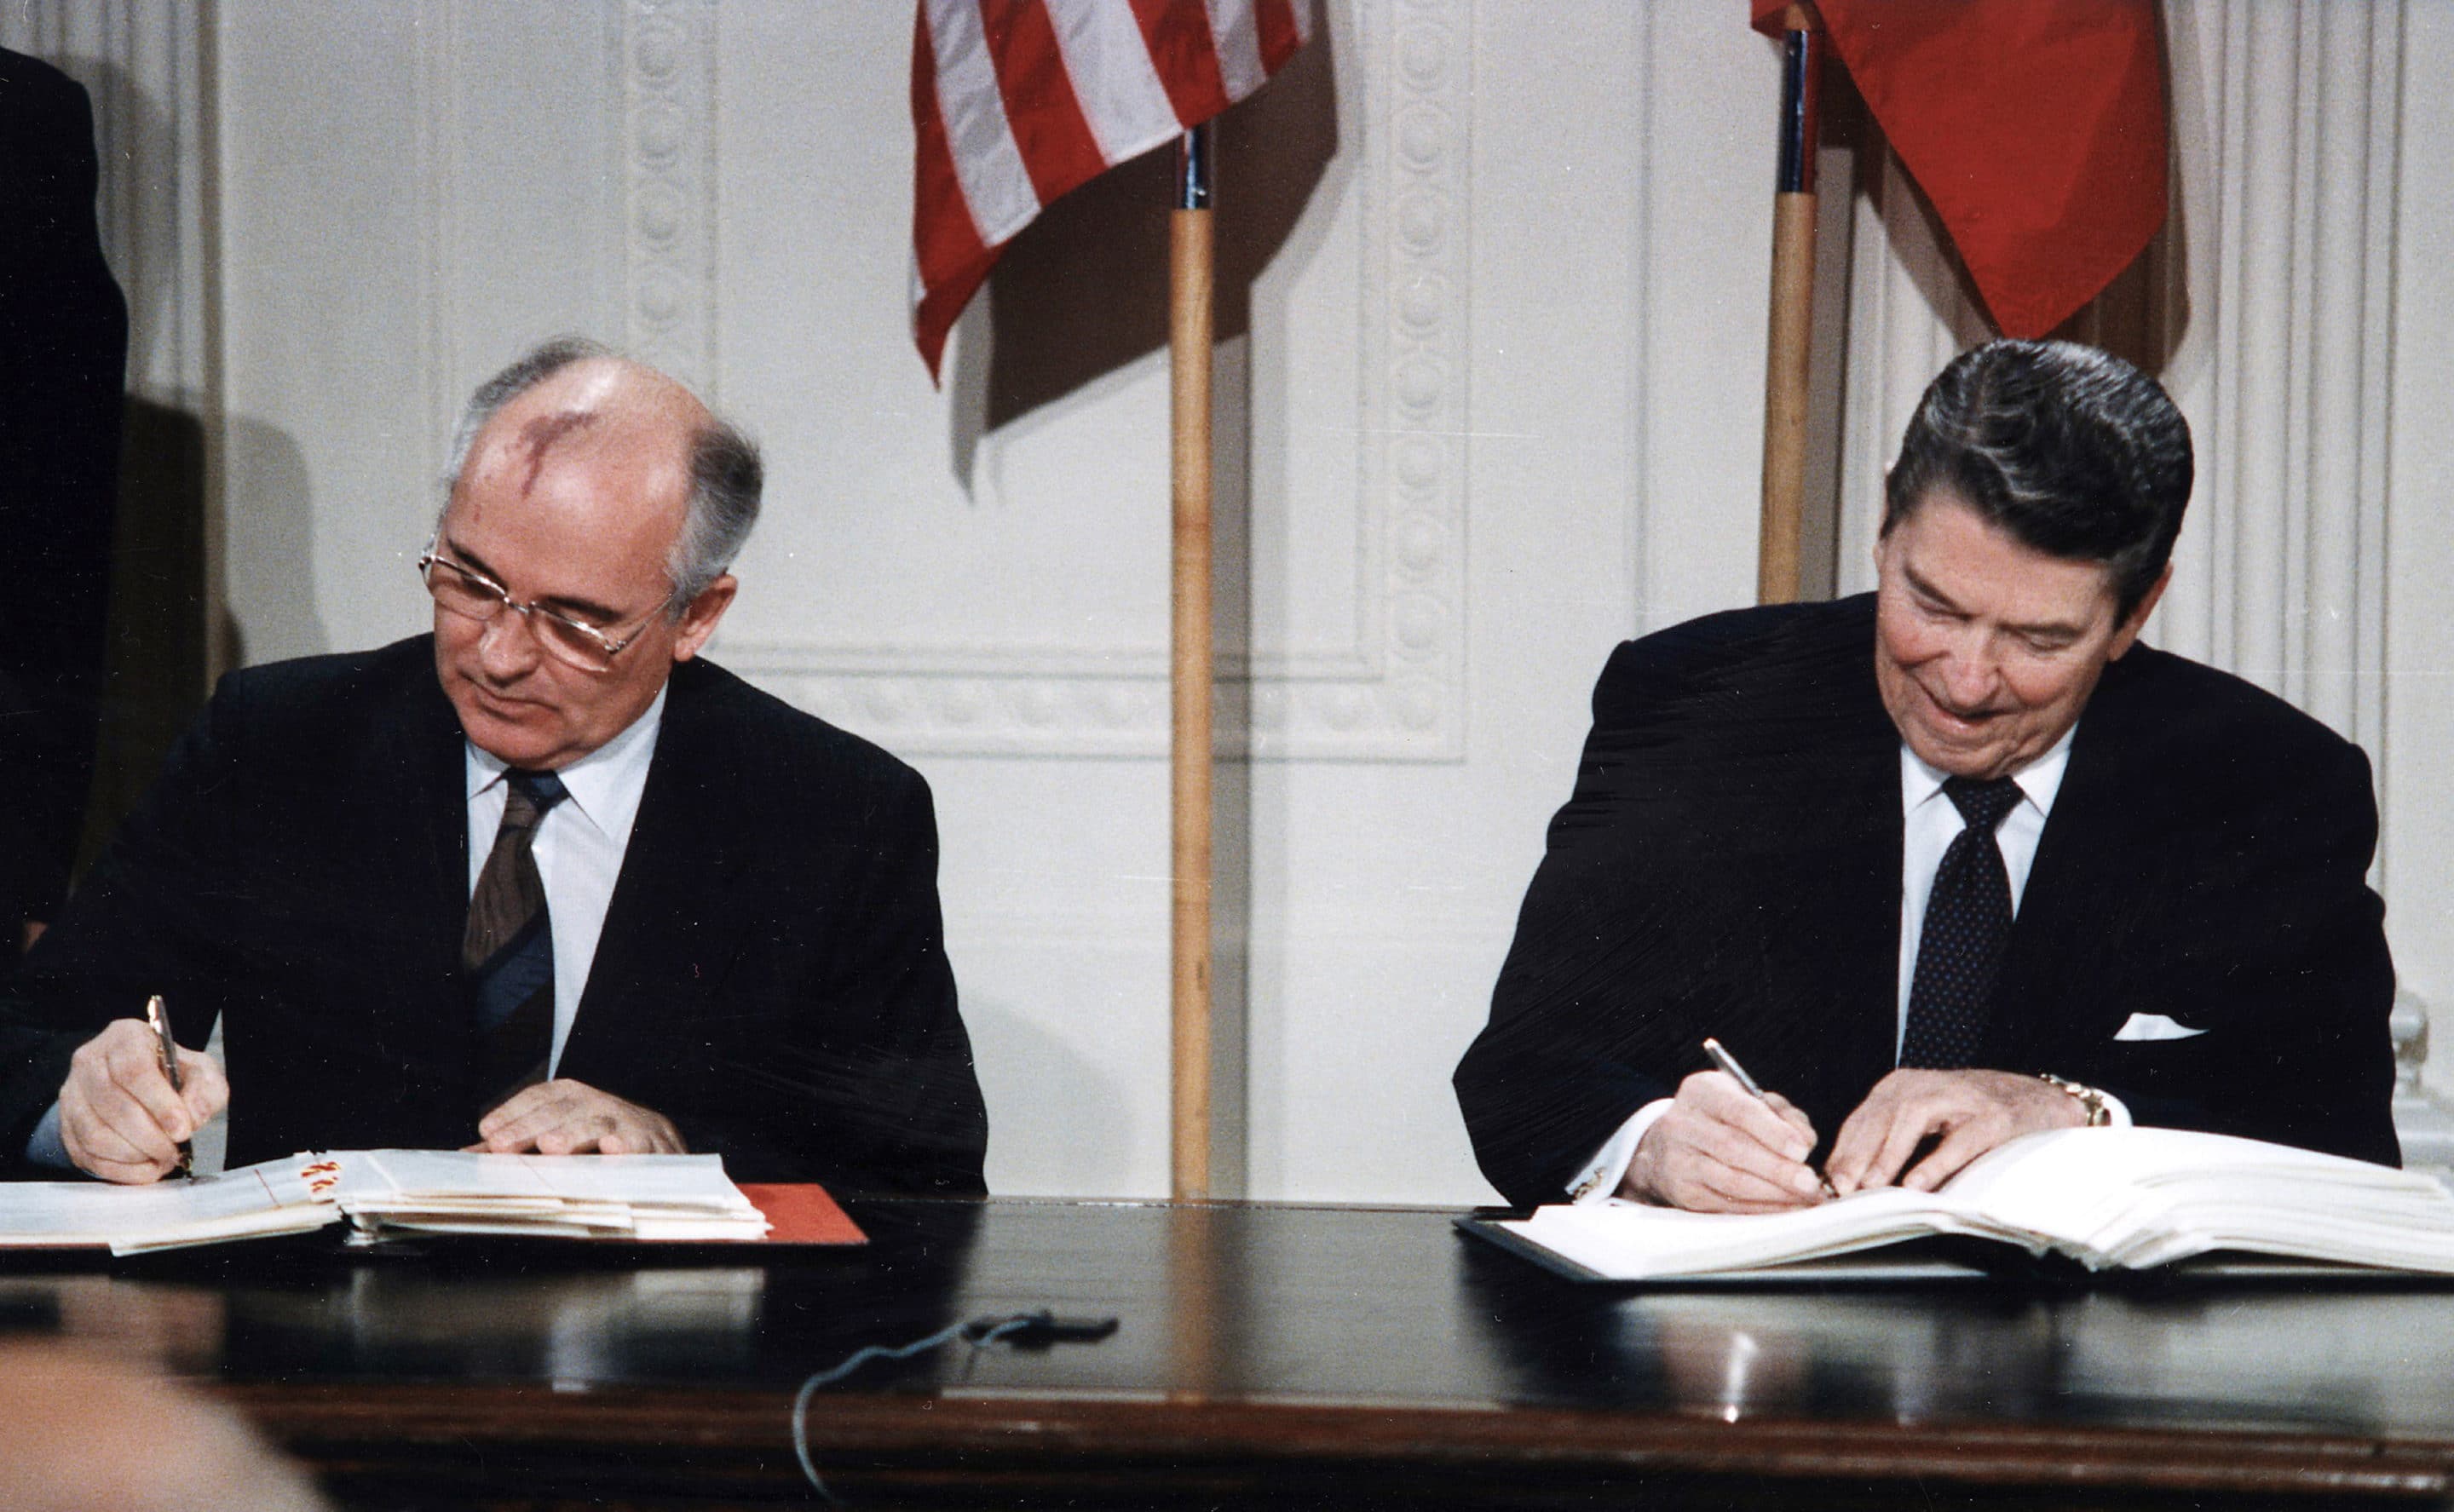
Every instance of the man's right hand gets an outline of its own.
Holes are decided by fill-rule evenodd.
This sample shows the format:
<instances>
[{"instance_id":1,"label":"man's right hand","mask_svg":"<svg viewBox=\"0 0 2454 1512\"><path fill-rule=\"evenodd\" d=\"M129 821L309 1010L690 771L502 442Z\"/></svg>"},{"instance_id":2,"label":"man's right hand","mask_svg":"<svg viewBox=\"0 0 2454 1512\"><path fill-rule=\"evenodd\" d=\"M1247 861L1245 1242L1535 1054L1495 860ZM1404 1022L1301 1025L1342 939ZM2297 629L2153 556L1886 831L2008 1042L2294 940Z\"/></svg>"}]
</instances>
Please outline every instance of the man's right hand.
<instances>
[{"instance_id":1,"label":"man's right hand","mask_svg":"<svg viewBox=\"0 0 2454 1512\"><path fill-rule=\"evenodd\" d=\"M178 1051L184 1091L173 1090L161 1066L158 1039L142 1020L121 1019L76 1049L59 1097L61 1137L71 1161L83 1170L112 1183L138 1184L153 1182L176 1167L178 1143L187 1140L229 1104L229 1086L220 1066L207 1054L183 1048Z\"/></svg>"},{"instance_id":2,"label":"man's right hand","mask_svg":"<svg viewBox=\"0 0 2454 1512\"><path fill-rule=\"evenodd\" d=\"M1661 1205L1712 1212L1773 1212L1811 1205L1824 1200L1823 1183L1803 1161L1815 1144L1815 1130L1803 1113L1777 1093L1759 1101L1724 1072L1712 1070L1694 1073L1682 1082L1672 1103L1641 1138L1619 1189L1619 1195Z\"/></svg>"}]
</instances>

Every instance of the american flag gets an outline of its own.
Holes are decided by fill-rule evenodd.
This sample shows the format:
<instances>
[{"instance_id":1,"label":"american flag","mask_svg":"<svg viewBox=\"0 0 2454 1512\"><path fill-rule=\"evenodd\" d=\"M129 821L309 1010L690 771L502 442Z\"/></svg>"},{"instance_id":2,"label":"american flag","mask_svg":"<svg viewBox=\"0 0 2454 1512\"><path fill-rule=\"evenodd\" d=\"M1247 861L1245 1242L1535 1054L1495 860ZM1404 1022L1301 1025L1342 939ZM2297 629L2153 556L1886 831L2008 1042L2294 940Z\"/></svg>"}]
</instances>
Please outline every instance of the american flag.
<instances>
[{"instance_id":1,"label":"american flag","mask_svg":"<svg viewBox=\"0 0 2454 1512\"><path fill-rule=\"evenodd\" d=\"M947 332L1007 243L1060 194L1209 119L1256 91L1291 59L1308 35L1308 0L920 0L914 48L912 103L915 129L914 322L916 344L933 375L938 371Z\"/></svg>"}]
</instances>

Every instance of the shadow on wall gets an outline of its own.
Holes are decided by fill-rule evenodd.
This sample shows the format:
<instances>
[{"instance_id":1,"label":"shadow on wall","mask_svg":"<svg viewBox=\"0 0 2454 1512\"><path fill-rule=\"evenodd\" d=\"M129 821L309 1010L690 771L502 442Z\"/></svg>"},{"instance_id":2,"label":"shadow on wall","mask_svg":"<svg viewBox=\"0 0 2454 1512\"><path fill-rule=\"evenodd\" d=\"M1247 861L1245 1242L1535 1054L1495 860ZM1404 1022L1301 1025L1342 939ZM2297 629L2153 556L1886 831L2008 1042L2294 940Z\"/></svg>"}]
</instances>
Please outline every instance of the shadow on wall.
<instances>
[{"instance_id":1,"label":"shadow on wall","mask_svg":"<svg viewBox=\"0 0 2454 1512\"><path fill-rule=\"evenodd\" d=\"M116 514L111 546L104 682L94 773L79 845L80 861L90 860L152 782L170 747L202 705L213 667L245 660L227 639L227 607L216 602L208 535L208 445L196 393L199 354L182 348L204 325L191 317L210 291L182 284L182 261L210 269L212 255L188 259L208 234L180 192L183 165L179 126L171 109L117 60L37 48L86 88L92 108L99 172L95 209L104 252L128 303L129 342ZM234 455L272 459L257 470L272 488L232 487L230 515L234 533L247 538L266 512L301 544L295 553L272 553L294 586L265 615L307 614L304 464L289 439L242 423L230 432Z\"/></svg>"},{"instance_id":2,"label":"shadow on wall","mask_svg":"<svg viewBox=\"0 0 2454 1512\"><path fill-rule=\"evenodd\" d=\"M241 666L262 661L323 653L333 648L318 613L314 589L312 489L303 451L288 433L262 421L233 416L226 422L224 532L230 604L247 606L244 626L230 627L229 666Z\"/></svg>"},{"instance_id":3,"label":"shadow on wall","mask_svg":"<svg viewBox=\"0 0 2454 1512\"><path fill-rule=\"evenodd\" d=\"M202 704L206 691L210 617L206 543L206 453L202 424L193 414L131 396L125 402L117 510L112 543L104 686L94 778L80 847L81 871L151 783L171 746Z\"/></svg>"},{"instance_id":4,"label":"shadow on wall","mask_svg":"<svg viewBox=\"0 0 2454 1512\"><path fill-rule=\"evenodd\" d=\"M214 666L248 666L251 650L270 647L282 655L309 654L329 648L313 604L310 489L303 454L288 434L256 421L229 422L227 537L232 559L251 564L247 634L211 598L206 507L208 460L202 422L192 413L131 395L125 406L118 508L113 541L105 690L95 776L80 846L81 871L155 779L171 747L202 706Z\"/></svg>"}]
</instances>

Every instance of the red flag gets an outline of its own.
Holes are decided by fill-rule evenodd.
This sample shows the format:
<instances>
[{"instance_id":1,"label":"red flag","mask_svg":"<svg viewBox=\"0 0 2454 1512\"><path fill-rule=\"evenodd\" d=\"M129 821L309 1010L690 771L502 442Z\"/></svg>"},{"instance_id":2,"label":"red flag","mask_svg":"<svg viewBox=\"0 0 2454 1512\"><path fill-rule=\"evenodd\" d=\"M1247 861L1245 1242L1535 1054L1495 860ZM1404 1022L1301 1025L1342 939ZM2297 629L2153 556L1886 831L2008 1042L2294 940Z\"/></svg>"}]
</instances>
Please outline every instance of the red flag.
<instances>
[{"instance_id":1,"label":"red flag","mask_svg":"<svg viewBox=\"0 0 2454 1512\"><path fill-rule=\"evenodd\" d=\"M919 0L914 50L912 102L915 131L914 326L920 355L936 374L947 332L1007 243L1051 201L1106 169L1174 138L1256 91L1291 58L1307 35L1306 5L1282 0Z\"/></svg>"},{"instance_id":2,"label":"red flag","mask_svg":"<svg viewBox=\"0 0 2454 1512\"><path fill-rule=\"evenodd\" d=\"M2016 337L2040 337L2070 316L2124 269L2162 226L2166 207L2167 136L2162 64L2154 0L1820 0L1816 7L1835 50L1907 170L1932 203L2000 330ZM1753 24L1780 36L1784 0L1753 0Z\"/></svg>"}]
</instances>

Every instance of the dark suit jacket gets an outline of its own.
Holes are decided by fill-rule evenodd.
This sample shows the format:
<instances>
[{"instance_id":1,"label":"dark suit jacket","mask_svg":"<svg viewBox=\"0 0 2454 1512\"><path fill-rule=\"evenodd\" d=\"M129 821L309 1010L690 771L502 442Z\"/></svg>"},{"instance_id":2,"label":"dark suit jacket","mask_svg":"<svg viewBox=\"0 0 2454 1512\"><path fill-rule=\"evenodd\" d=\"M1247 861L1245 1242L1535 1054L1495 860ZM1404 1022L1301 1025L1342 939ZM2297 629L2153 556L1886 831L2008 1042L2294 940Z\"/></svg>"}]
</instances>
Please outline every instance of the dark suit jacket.
<instances>
[{"instance_id":1,"label":"dark suit jacket","mask_svg":"<svg viewBox=\"0 0 2454 1512\"><path fill-rule=\"evenodd\" d=\"M0 955L13 953L18 919L50 918L66 888L92 782L106 649L106 610L118 481L128 315L99 244L95 209L97 165L92 118L84 88L46 63L0 49L0 919L10 938Z\"/></svg>"},{"instance_id":2,"label":"dark suit jacket","mask_svg":"<svg viewBox=\"0 0 2454 1512\"><path fill-rule=\"evenodd\" d=\"M73 1044L162 991L183 1040L201 1044L217 1015L226 1020L232 1164L316 1147L458 1147L475 1137L469 987L457 959L469 894L463 736L434 673L431 636L374 651L275 664L229 676L150 794L31 957L0 1023L0 1151L13 1158L60 1084ZM786 706L701 660L677 666L634 829L559 1073L665 1113L694 1150L721 1152L736 1180L815 1180L840 1190L980 1192L986 1120L942 943L931 797L918 775L875 747Z\"/></svg>"},{"instance_id":3,"label":"dark suit jacket","mask_svg":"<svg viewBox=\"0 0 2454 1512\"><path fill-rule=\"evenodd\" d=\"M1762 1084L1797 1101L1825 1141L1894 1063L1901 855L1899 741L1873 681L1873 597L1713 615L1620 647L1601 677L1575 794L1554 821L1483 1029L1454 1079L1482 1171L1515 1204L1551 1203L1619 1123L1704 1064L1699 1040L1719 1035ZM2390 1120L2392 977L2378 899L2363 883L2377 826L2365 756L2319 724L2241 680L2142 646L2108 667L2077 727L2068 766L2023 891L1979 1065L2054 1073L2115 1092L2140 1122L2247 1135L2392 1164L2400 1158ZM2148 1043L2114 1039L2132 1013L2162 1014L2203 1034Z\"/></svg>"}]
</instances>

